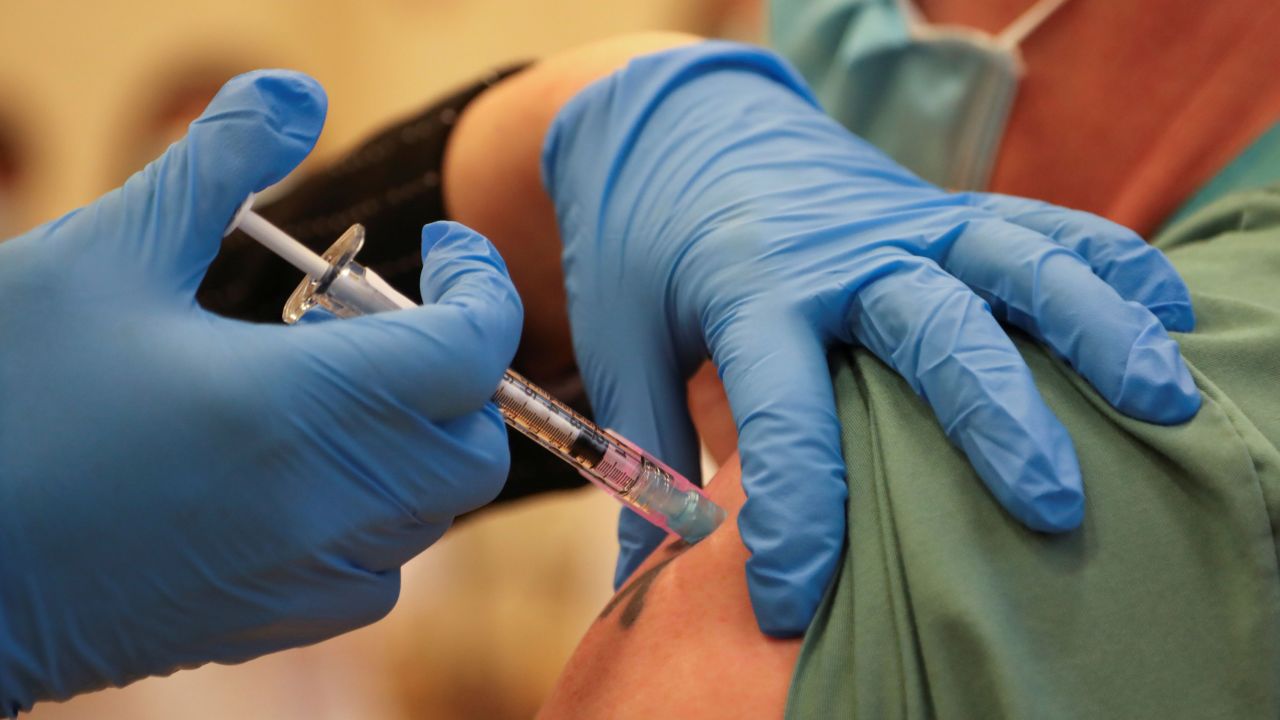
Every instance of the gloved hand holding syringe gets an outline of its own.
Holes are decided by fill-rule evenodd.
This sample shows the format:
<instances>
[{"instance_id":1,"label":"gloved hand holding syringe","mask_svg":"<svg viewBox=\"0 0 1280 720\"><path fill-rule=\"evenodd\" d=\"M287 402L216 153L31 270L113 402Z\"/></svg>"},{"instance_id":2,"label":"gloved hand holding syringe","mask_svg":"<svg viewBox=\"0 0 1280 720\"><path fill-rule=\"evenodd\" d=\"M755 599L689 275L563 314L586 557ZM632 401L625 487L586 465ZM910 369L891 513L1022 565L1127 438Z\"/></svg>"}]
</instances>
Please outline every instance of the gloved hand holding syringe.
<instances>
[{"instance_id":1,"label":"gloved hand holding syringe","mask_svg":"<svg viewBox=\"0 0 1280 720\"><path fill-rule=\"evenodd\" d=\"M653 524L694 543L709 534L725 519L725 512L683 476L618 435L598 427L510 369L504 375L493 397L507 423L578 469L581 474ZM252 197L242 207L228 230L240 229L307 275L284 308L284 322L293 323L314 307L321 307L342 318L412 307L417 305L373 272L353 261L364 242L364 228L357 224L348 229L321 257L250 209Z\"/></svg>"}]
</instances>

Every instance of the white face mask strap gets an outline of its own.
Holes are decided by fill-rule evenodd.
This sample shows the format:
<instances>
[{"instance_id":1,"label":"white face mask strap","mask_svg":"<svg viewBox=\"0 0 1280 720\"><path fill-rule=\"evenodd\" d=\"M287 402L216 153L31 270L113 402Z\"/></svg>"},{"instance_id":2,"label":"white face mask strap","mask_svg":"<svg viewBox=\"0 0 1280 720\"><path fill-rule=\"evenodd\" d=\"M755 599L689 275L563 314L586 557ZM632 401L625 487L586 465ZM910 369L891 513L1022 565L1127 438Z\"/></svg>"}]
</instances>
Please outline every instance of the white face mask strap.
<instances>
[{"instance_id":1,"label":"white face mask strap","mask_svg":"<svg viewBox=\"0 0 1280 720\"><path fill-rule=\"evenodd\" d=\"M996 42L1001 46L1011 50L1016 48L1050 16L1060 8L1068 0L1039 0L1015 20L996 37Z\"/></svg>"},{"instance_id":2,"label":"white face mask strap","mask_svg":"<svg viewBox=\"0 0 1280 720\"><path fill-rule=\"evenodd\" d=\"M900 13L905 20L908 28L917 28L926 24L924 17L912 0L895 0Z\"/></svg>"}]
</instances>

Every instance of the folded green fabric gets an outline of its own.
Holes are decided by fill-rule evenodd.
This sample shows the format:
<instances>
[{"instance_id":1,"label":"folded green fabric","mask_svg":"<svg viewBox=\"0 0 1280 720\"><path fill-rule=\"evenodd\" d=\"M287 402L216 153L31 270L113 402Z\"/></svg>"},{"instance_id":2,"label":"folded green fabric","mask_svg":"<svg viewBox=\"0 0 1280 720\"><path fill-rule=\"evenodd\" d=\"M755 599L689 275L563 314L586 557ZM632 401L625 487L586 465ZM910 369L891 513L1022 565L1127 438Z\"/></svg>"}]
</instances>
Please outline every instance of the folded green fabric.
<instances>
[{"instance_id":1,"label":"folded green fabric","mask_svg":"<svg viewBox=\"0 0 1280 720\"><path fill-rule=\"evenodd\" d=\"M1206 402L1192 422L1170 428L1146 424L1116 414L1072 369L1029 340L1016 339L1045 399L1073 436L1084 475L1088 500L1084 525L1074 533L1052 537L1028 531L1004 513L905 382L864 350L843 353L833 365L850 489L848 540L843 564L807 637L792 683L787 715L791 718L1280 718L1280 565L1276 529L1280 512L1280 191L1255 191L1229 196L1171 227L1157 240L1190 285L1198 321L1195 333L1177 336Z\"/></svg>"}]
</instances>

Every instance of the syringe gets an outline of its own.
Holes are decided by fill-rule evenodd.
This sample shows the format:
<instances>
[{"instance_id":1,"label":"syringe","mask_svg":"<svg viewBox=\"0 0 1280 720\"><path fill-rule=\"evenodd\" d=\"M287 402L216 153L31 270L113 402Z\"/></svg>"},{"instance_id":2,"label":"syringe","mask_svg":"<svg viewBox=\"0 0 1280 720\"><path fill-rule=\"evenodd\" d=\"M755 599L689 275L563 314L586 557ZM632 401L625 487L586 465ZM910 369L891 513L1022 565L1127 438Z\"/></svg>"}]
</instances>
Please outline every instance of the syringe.
<instances>
[{"instance_id":1,"label":"syringe","mask_svg":"<svg viewBox=\"0 0 1280 720\"><path fill-rule=\"evenodd\" d=\"M619 435L600 428L513 371L507 369L493 397L508 424L578 469L579 473L649 521L689 542L696 542L712 532L725 519L725 512L687 479ZM354 224L321 257L250 209L252 197L241 209L227 231L239 228L307 275L288 301L283 312L284 322L292 324L317 305L342 318L416 306L372 271L353 261L364 242L364 226Z\"/></svg>"}]
</instances>

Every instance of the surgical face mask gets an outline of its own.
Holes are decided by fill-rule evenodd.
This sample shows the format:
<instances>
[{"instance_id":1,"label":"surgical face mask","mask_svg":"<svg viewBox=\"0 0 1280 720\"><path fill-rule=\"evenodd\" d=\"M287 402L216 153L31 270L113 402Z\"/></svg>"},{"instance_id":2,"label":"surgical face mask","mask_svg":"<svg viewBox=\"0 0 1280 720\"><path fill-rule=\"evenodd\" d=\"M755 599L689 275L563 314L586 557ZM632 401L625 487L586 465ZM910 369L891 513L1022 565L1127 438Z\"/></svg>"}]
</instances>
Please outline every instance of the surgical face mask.
<instances>
[{"instance_id":1,"label":"surgical face mask","mask_svg":"<svg viewBox=\"0 0 1280 720\"><path fill-rule=\"evenodd\" d=\"M772 21L774 42L808 79L830 115L928 181L953 190L986 188L1024 68L1018 45L1066 1L1040 0L1002 32L994 36L971 28L928 24L909 0L773 0Z\"/></svg>"}]
</instances>

